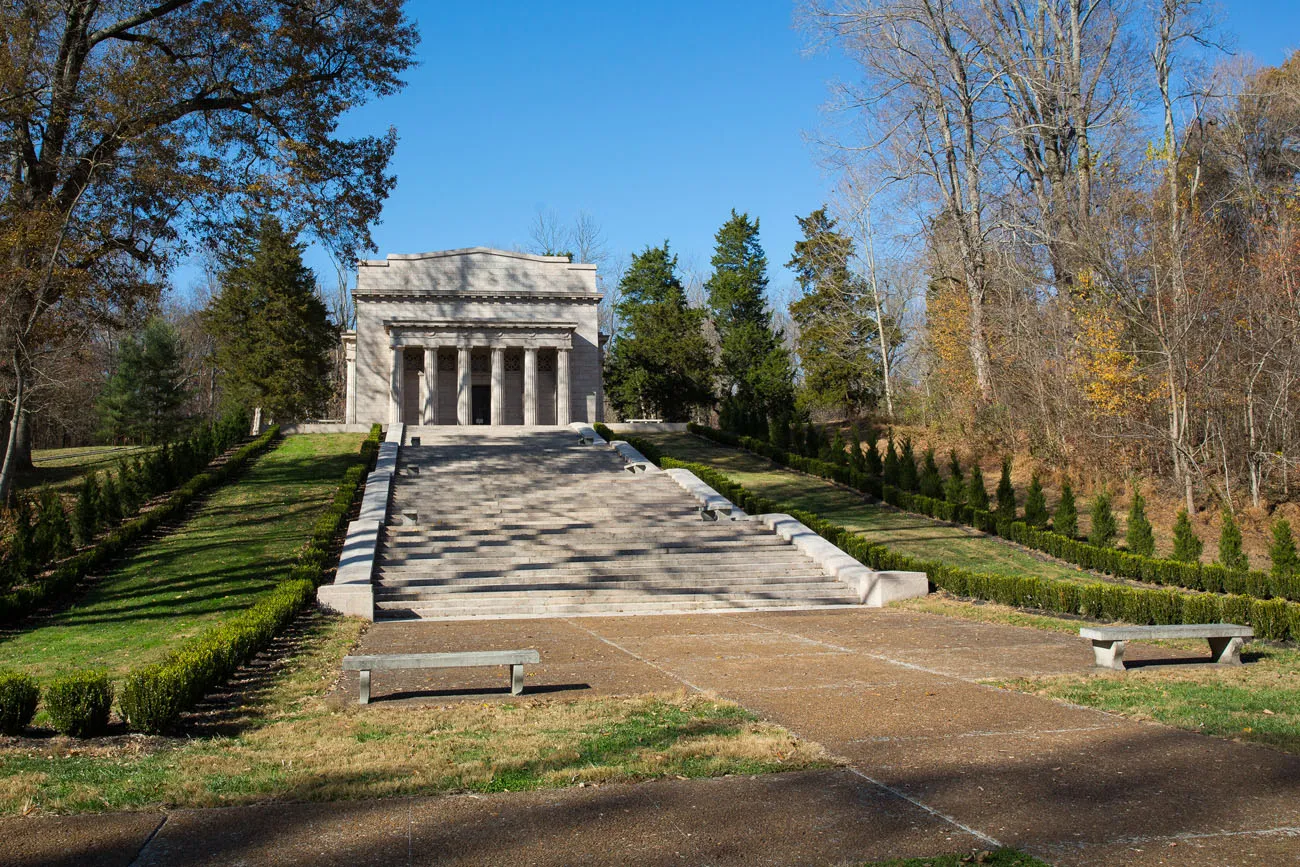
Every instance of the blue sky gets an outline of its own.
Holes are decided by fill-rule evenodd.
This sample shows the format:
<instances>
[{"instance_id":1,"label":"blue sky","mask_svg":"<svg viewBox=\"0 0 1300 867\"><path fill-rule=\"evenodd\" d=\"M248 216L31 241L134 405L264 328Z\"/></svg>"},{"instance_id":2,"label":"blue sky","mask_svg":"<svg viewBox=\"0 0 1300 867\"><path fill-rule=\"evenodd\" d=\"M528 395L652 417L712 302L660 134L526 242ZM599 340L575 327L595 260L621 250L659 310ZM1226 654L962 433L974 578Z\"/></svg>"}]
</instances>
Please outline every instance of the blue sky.
<instances>
[{"instance_id":1,"label":"blue sky","mask_svg":"<svg viewBox=\"0 0 1300 867\"><path fill-rule=\"evenodd\" d=\"M421 29L420 66L410 72L404 92L352 112L342 132L362 135L396 125L401 141L392 167L399 181L374 232L378 255L478 246L528 246L530 226L541 208L568 220L585 210L603 227L611 254L625 256L668 238L684 263L707 270L714 233L733 207L759 217L775 288L792 281L784 267L798 234L795 218L820 206L831 183L803 136L818 126L829 79L852 74L847 62L832 53L806 54L804 36L793 28L790 0L696 0L692 2L509 2L451 3L415 0L408 6ZM1236 0L1222 4L1222 27L1236 36L1237 50L1274 65L1300 44L1300 0ZM333 282L333 265L315 249L307 257L323 282ZM175 274L182 292L198 278L192 267Z\"/></svg>"}]
</instances>

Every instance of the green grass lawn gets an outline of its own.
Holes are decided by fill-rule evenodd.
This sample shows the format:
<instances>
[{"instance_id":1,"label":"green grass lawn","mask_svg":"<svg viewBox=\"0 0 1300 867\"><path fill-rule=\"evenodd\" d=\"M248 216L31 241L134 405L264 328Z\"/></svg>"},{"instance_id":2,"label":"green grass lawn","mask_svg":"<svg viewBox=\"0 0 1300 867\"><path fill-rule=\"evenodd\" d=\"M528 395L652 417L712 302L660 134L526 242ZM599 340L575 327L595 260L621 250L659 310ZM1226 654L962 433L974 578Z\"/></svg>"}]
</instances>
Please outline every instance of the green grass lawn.
<instances>
[{"instance_id":1,"label":"green grass lawn","mask_svg":"<svg viewBox=\"0 0 1300 867\"><path fill-rule=\"evenodd\" d=\"M649 433L637 435L658 445L670 457L714 466L753 492L816 514L902 553L984 572L1094 581L1099 579L1070 565L1035 556L1019 548L966 527L949 525L924 517L865 502L859 494L818 478L785 469L753 453L720 445L685 433Z\"/></svg>"},{"instance_id":2,"label":"green grass lawn","mask_svg":"<svg viewBox=\"0 0 1300 867\"><path fill-rule=\"evenodd\" d=\"M113 738L89 748L69 739L0 742L0 814L99 812L111 810L374 798L462 791L510 791L665 777L697 777L774 772L832 766L823 750L727 701L681 694L610 697L560 701L524 697L494 702L475 700L423 707L381 703L363 706L326 695L338 676L340 662L363 628L356 619L318 617L299 624L303 634L296 648L223 701L228 710L219 734L205 734L201 726L183 738Z\"/></svg>"},{"instance_id":3,"label":"green grass lawn","mask_svg":"<svg viewBox=\"0 0 1300 867\"><path fill-rule=\"evenodd\" d=\"M67 609L0 638L0 667L21 669L41 678L60 670L104 667L117 677L133 667L159 658L184 640L247 607L256 595L282 580L298 549L307 541L314 518L332 498L344 470L354 460L363 436L353 434L291 436L260 458L238 480L214 492L189 519L171 533L136 550Z\"/></svg>"},{"instance_id":4,"label":"green grass lawn","mask_svg":"<svg viewBox=\"0 0 1300 867\"><path fill-rule=\"evenodd\" d=\"M114 469L118 461L125 457L148 450L153 447L139 446L86 446L70 448L35 450L32 455L34 470L18 475L17 485L21 490L47 485L63 493L73 493L86 473Z\"/></svg>"},{"instance_id":5,"label":"green grass lawn","mask_svg":"<svg viewBox=\"0 0 1300 867\"><path fill-rule=\"evenodd\" d=\"M985 867L1049 867L1047 863L1011 849L999 849L995 851L975 852L963 855L950 855L874 862L862 865L862 867L962 867L962 865L985 865Z\"/></svg>"}]
</instances>

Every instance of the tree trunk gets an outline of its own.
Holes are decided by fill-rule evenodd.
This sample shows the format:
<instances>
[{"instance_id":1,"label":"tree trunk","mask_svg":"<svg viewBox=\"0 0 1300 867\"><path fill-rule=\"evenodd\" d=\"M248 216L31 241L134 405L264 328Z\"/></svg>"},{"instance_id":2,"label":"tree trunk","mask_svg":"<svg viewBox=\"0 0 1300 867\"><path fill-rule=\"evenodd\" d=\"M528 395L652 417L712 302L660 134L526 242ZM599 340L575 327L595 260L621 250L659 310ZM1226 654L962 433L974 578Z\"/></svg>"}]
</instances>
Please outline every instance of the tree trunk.
<instances>
[{"instance_id":1,"label":"tree trunk","mask_svg":"<svg viewBox=\"0 0 1300 867\"><path fill-rule=\"evenodd\" d=\"M0 464L0 503L7 502L13 489L20 463L23 459L21 445L22 440L27 440L26 464L30 465L30 441L22 432L26 422L24 403L25 397L26 376L19 363L19 358L14 354L15 389L3 460Z\"/></svg>"}]
</instances>

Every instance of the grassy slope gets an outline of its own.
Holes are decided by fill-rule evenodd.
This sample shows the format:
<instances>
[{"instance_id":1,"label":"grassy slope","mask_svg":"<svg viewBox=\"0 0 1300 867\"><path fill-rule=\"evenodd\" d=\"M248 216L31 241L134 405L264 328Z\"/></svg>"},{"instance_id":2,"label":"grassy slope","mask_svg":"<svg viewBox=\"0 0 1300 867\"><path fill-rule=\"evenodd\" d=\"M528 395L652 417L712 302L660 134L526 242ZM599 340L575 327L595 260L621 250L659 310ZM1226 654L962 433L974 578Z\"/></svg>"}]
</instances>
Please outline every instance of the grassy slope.
<instances>
[{"instance_id":1,"label":"grassy slope","mask_svg":"<svg viewBox=\"0 0 1300 867\"><path fill-rule=\"evenodd\" d=\"M0 666L24 669L40 678L61 669L105 667L118 676L133 666L159 658L178 643L250 604L252 597L281 580L297 549L305 542L318 511L330 500L341 476L360 446L361 435L308 435L290 437L254 463L241 479L215 492L190 519L170 534L138 549L72 607L0 641Z\"/></svg>"},{"instance_id":2,"label":"grassy slope","mask_svg":"<svg viewBox=\"0 0 1300 867\"><path fill-rule=\"evenodd\" d=\"M298 651L286 658L266 688L251 687L234 701L241 717L238 734L141 742L125 739L88 749L66 740L0 746L0 815L32 809L60 813L169 806L197 807L264 802L372 798L457 791L509 791L668 776L711 776L760 773L829 766L820 747L797 739L775 725L763 723L733 703L692 696L645 696L552 701L524 698L497 702L469 701L434 707L334 705L322 695L337 678L339 661L357 637L362 625L354 619L319 618Z\"/></svg>"},{"instance_id":3,"label":"grassy slope","mask_svg":"<svg viewBox=\"0 0 1300 867\"><path fill-rule=\"evenodd\" d=\"M113 470L122 458L149 449L142 446L87 446L71 448L37 450L33 452L34 469L18 477L17 484L20 489L48 485L64 493L74 493L85 473Z\"/></svg>"},{"instance_id":4,"label":"grassy slope","mask_svg":"<svg viewBox=\"0 0 1300 867\"><path fill-rule=\"evenodd\" d=\"M961 526L951 526L920 516L866 503L859 495L817 478L784 469L761 457L742 450L729 448L686 434L659 433L639 435L661 446L671 457L707 464L724 472L754 492L817 514L861 533L866 538L888 544L893 550L980 571L1083 580L1097 580L1092 576L1066 564L1041 559L1003 541Z\"/></svg>"}]
</instances>

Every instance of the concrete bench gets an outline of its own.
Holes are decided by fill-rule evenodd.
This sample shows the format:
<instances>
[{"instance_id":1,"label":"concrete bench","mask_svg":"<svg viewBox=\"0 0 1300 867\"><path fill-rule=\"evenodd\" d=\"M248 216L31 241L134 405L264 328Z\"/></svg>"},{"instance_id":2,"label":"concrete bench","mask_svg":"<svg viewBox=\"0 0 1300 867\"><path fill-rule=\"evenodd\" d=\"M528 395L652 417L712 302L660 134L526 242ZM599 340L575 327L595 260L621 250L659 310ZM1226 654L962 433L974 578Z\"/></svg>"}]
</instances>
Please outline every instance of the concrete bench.
<instances>
[{"instance_id":1,"label":"concrete bench","mask_svg":"<svg viewBox=\"0 0 1300 867\"><path fill-rule=\"evenodd\" d=\"M1118 670L1126 669L1123 658L1127 640L1137 640L1206 638L1208 642L1213 660L1219 664L1241 665L1240 651L1246 639L1253 638L1253 628L1246 626L1220 623L1149 626L1087 627L1080 628L1080 636L1092 640L1096 666Z\"/></svg>"},{"instance_id":2,"label":"concrete bench","mask_svg":"<svg viewBox=\"0 0 1300 867\"><path fill-rule=\"evenodd\" d=\"M370 703L370 675L372 671L498 666L511 666L511 694L516 695L522 694L524 682L523 664L540 662L539 652L535 650L515 650L511 651L489 651L469 652L346 656L343 661L342 669L359 671L360 689L359 703L364 705Z\"/></svg>"}]
</instances>

